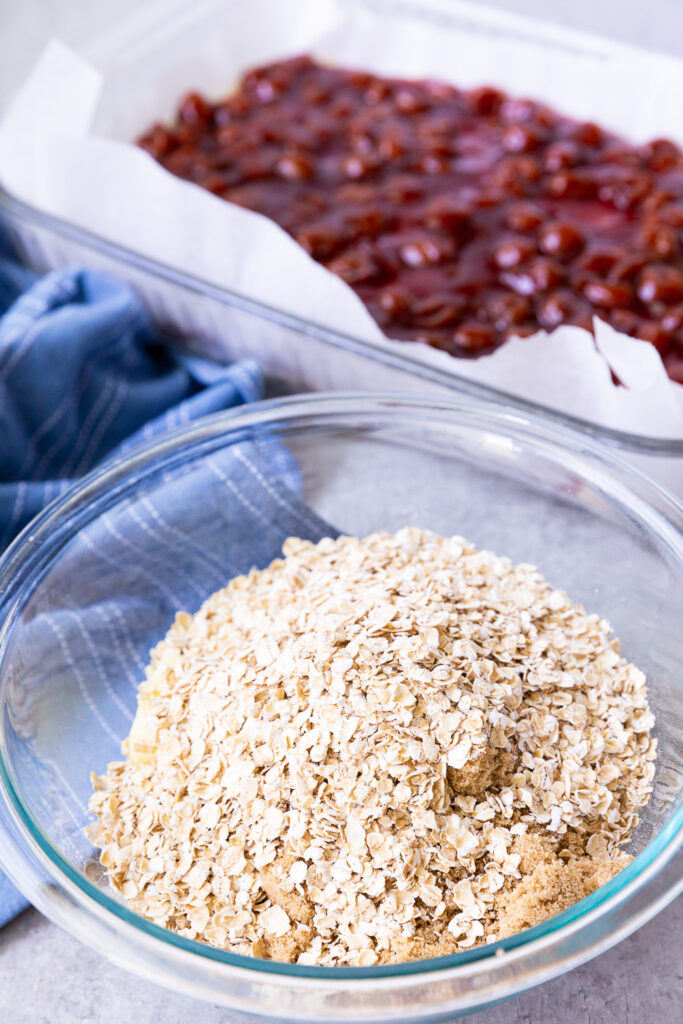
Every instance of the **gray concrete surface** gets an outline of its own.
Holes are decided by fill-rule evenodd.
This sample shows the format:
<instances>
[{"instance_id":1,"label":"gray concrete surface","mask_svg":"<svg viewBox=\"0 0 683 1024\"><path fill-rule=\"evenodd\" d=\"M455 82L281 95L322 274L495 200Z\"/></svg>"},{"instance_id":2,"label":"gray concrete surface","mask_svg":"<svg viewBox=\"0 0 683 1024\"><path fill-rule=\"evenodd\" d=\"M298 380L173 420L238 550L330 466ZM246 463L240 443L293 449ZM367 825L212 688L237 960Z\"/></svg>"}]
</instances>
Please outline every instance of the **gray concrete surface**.
<instances>
[{"instance_id":1,"label":"gray concrete surface","mask_svg":"<svg viewBox=\"0 0 683 1024\"><path fill-rule=\"evenodd\" d=\"M174 994L128 974L59 931L34 910L29 910L0 932L0 1021L4 1024L231 1024L234 1019L227 1010ZM683 969L680 938L683 927L683 900L679 900L628 939L590 963L492 1009L460 1019L463 1024L680 1024L683 1019Z\"/></svg>"},{"instance_id":2,"label":"gray concrete surface","mask_svg":"<svg viewBox=\"0 0 683 1024\"><path fill-rule=\"evenodd\" d=\"M0 931L0 1024L196 1024L230 1024L232 1017L227 1011L171 993L127 974L67 936L31 909ZM629 939L588 964L493 1009L462 1019L473 1024L680 1024L683 1020L683 970L681 947L683 928L683 900L679 900ZM17 85L49 36L58 35L69 43L79 44L141 4L139 0L0 0L0 101ZM494 5L587 29L670 53L683 55L683 4L678 0L488 0Z\"/></svg>"}]
</instances>

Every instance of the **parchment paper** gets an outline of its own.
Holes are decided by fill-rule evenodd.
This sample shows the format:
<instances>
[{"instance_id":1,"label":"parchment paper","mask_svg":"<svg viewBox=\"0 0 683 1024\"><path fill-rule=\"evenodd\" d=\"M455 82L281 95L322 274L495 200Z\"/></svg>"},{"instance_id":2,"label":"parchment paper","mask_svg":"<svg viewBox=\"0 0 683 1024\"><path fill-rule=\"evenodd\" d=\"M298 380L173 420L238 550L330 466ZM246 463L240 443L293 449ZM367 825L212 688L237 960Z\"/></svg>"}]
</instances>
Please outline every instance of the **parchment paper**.
<instances>
[{"instance_id":1,"label":"parchment paper","mask_svg":"<svg viewBox=\"0 0 683 1024\"><path fill-rule=\"evenodd\" d=\"M153 120L170 116L180 95L192 87L216 98L226 94L247 67L304 51L328 61L384 73L438 78L463 86L495 84L514 94L542 99L579 118L590 118L639 142L663 134L683 143L683 63L648 54L613 54L574 45L547 47L509 30L477 26L477 7L456 29L436 13L418 18L409 9L389 19L385 5L344 0L250 0L250 4L209 2L150 16L116 30L92 62L53 40L12 103L0 128L0 182L15 196L136 251L316 323L405 352L442 369L618 429L653 436L683 438L683 387L671 382L653 345L622 336L597 319L595 340L581 328L564 327L526 339L513 339L493 354L476 360L458 360L418 344L387 341L352 290L315 262L274 223L173 177L130 141ZM382 387L382 367L377 365L372 385ZM627 387L614 386L610 365ZM320 361L330 358L328 349L320 345Z\"/></svg>"}]
</instances>

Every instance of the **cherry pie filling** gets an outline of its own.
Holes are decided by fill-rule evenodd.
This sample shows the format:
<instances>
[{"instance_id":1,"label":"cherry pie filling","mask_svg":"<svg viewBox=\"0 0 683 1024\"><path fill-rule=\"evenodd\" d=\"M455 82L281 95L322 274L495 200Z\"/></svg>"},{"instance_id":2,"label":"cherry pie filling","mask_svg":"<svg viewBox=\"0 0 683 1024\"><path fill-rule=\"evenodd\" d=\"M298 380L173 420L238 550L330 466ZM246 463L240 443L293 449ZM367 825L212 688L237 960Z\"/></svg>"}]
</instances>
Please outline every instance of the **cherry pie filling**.
<instances>
[{"instance_id":1,"label":"cherry pie filling","mask_svg":"<svg viewBox=\"0 0 683 1024\"><path fill-rule=\"evenodd\" d=\"M683 154L673 142L661 138L637 147L591 123L579 123L536 101L512 98L492 87L464 90L433 81L407 81L321 65L304 55L248 72L231 96L215 104L192 92L183 98L173 125L154 124L137 142L169 171L228 200L272 218L316 259L354 288L384 332L394 339L420 341L459 357L491 352L509 338L571 323L591 330L594 314L623 332L655 344L671 378L683 383Z\"/></svg>"}]
</instances>

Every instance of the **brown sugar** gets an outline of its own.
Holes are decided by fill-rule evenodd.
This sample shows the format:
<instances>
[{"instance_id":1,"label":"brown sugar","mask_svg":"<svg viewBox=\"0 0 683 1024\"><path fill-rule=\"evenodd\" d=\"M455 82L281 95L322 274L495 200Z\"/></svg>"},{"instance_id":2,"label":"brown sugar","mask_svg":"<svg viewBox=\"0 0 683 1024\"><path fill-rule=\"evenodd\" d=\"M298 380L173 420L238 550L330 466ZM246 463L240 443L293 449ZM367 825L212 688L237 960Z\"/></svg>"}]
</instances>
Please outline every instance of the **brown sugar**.
<instances>
[{"instance_id":1,"label":"brown sugar","mask_svg":"<svg viewBox=\"0 0 683 1024\"><path fill-rule=\"evenodd\" d=\"M503 938L538 924L572 906L607 882L626 866L632 858L624 854L615 854L607 860L597 860L587 855L573 856L565 859L557 855L550 843L539 836L526 836L519 837L516 846L522 857L521 865L522 878L515 886L500 896L496 925L498 938Z\"/></svg>"}]
</instances>

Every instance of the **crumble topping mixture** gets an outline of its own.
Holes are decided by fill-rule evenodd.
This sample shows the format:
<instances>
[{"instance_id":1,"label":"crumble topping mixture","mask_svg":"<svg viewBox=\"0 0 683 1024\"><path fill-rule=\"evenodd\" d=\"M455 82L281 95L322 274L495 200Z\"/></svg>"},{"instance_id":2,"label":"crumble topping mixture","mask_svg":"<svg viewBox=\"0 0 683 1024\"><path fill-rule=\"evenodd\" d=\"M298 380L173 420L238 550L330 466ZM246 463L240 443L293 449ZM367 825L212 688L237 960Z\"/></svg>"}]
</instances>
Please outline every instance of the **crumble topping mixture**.
<instances>
[{"instance_id":1,"label":"crumble topping mixture","mask_svg":"<svg viewBox=\"0 0 683 1024\"><path fill-rule=\"evenodd\" d=\"M656 749L643 673L623 658L607 624L546 582L536 569L415 527L390 534L285 543L284 558L235 580L208 599L195 616L180 612L166 638L154 649L131 734L124 744L125 761L113 763L94 782L89 833L112 882L135 910L162 926L234 952L308 964L362 966L450 953L512 934L572 905L629 863L618 848L629 838L651 790Z\"/></svg>"}]
</instances>

